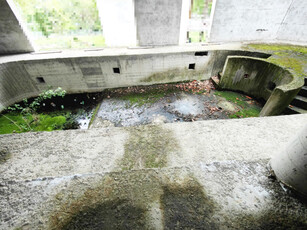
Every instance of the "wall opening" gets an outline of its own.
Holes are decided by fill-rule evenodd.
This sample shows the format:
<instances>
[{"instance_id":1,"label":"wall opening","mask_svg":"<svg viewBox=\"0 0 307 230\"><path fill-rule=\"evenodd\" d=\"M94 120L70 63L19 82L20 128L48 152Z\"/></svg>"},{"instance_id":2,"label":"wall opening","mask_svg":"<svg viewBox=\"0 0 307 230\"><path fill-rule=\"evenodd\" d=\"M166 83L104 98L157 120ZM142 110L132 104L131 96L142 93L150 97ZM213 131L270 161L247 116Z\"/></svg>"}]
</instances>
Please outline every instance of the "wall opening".
<instances>
[{"instance_id":1,"label":"wall opening","mask_svg":"<svg viewBox=\"0 0 307 230\"><path fill-rule=\"evenodd\" d=\"M276 88L276 84L274 82L270 81L269 81L267 86L267 90L268 89L271 91L275 89Z\"/></svg>"},{"instance_id":2,"label":"wall opening","mask_svg":"<svg viewBox=\"0 0 307 230\"><path fill-rule=\"evenodd\" d=\"M194 70L195 68L195 63L193 63L189 64L189 67L187 68L192 69Z\"/></svg>"},{"instance_id":3,"label":"wall opening","mask_svg":"<svg viewBox=\"0 0 307 230\"><path fill-rule=\"evenodd\" d=\"M102 33L102 29L96 5L96 0L33 0L13 0L19 10L25 25L28 27L34 44L38 51L45 50L72 49L82 49L92 47L101 47L106 45Z\"/></svg>"},{"instance_id":4,"label":"wall opening","mask_svg":"<svg viewBox=\"0 0 307 230\"><path fill-rule=\"evenodd\" d=\"M195 52L195 56L207 56L208 55L208 51L202 51L198 52Z\"/></svg>"},{"instance_id":5,"label":"wall opening","mask_svg":"<svg viewBox=\"0 0 307 230\"><path fill-rule=\"evenodd\" d=\"M116 67L117 68L113 68L113 73L120 74L120 69Z\"/></svg>"},{"instance_id":6,"label":"wall opening","mask_svg":"<svg viewBox=\"0 0 307 230\"><path fill-rule=\"evenodd\" d=\"M37 77L36 79L38 83L45 83L45 81L43 77Z\"/></svg>"},{"instance_id":7,"label":"wall opening","mask_svg":"<svg viewBox=\"0 0 307 230\"><path fill-rule=\"evenodd\" d=\"M187 43L196 43L207 42L207 38L210 25L210 17L212 6L212 4L213 0L190 0L191 2L190 7L189 20L187 32Z\"/></svg>"}]
</instances>

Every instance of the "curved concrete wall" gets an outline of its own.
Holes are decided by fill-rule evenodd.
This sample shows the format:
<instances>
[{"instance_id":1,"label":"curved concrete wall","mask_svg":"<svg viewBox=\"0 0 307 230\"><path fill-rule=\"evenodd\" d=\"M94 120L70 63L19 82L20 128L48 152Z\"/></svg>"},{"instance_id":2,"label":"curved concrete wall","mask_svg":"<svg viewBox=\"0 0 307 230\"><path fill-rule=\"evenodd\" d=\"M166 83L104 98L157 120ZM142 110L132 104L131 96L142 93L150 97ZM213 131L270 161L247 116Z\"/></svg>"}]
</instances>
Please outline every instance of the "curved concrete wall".
<instances>
[{"instance_id":1,"label":"curved concrete wall","mask_svg":"<svg viewBox=\"0 0 307 230\"><path fill-rule=\"evenodd\" d=\"M293 73L277 65L271 63L263 59L247 57L241 56L242 57L234 56L228 56L224 67L220 83L221 87L225 89L240 91L258 98L262 98L267 101L260 114L262 116L278 115L286 108L296 95L304 83L303 78L297 76Z\"/></svg>"},{"instance_id":2,"label":"curved concrete wall","mask_svg":"<svg viewBox=\"0 0 307 230\"><path fill-rule=\"evenodd\" d=\"M113 88L175 82L196 79L208 79L222 70L225 61L228 55L249 55L259 57L269 57L266 54L243 51L221 50L207 50L208 47L201 47L197 49L182 50L179 46L171 49L167 48L153 49L126 49L125 54L120 50L111 49L99 52L92 55L81 53L84 55L69 56L61 53L57 54L33 55L9 57L4 60L0 58L0 111L6 107L25 98L36 96L50 86L54 88L61 87L69 93L96 92L109 88ZM195 64L195 69L189 69L189 64Z\"/></svg>"}]
</instances>

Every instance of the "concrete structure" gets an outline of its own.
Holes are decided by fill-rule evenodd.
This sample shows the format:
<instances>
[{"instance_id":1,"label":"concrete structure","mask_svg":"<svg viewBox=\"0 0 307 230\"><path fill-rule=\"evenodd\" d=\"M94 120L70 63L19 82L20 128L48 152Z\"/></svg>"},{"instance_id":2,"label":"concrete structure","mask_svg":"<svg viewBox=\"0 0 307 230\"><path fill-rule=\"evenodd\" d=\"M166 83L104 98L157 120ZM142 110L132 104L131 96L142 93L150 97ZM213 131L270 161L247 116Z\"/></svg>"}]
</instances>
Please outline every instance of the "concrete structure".
<instances>
[{"instance_id":1,"label":"concrete structure","mask_svg":"<svg viewBox=\"0 0 307 230\"><path fill-rule=\"evenodd\" d=\"M307 225L307 207L295 198L290 196L280 187L279 183L270 179L266 166L270 158L286 145L289 139L297 134L302 124L307 124L307 114L286 116L179 123L120 128L115 127L87 130L74 130L51 132L0 135L0 229L75 229L73 225L83 229L90 226L94 229L102 229L106 224L109 228L176 229L174 228L201 229L205 226L209 229L266 229L268 225L273 229L305 229ZM163 154L167 163L159 168L147 168L138 163L133 170L123 170L123 164L128 159L135 163L141 161L138 157L147 156L159 161L159 154ZM139 154L135 156L133 152L129 151L131 145ZM138 145L141 141L147 144Z\"/></svg>"},{"instance_id":2,"label":"concrete structure","mask_svg":"<svg viewBox=\"0 0 307 230\"><path fill-rule=\"evenodd\" d=\"M267 101L259 115L263 116L279 115L286 108L296 95L304 84L304 79L292 72L281 67L271 63L267 60L240 56L228 56L221 76L220 85L224 89L240 91L257 98L261 98Z\"/></svg>"},{"instance_id":3,"label":"concrete structure","mask_svg":"<svg viewBox=\"0 0 307 230\"><path fill-rule=\"evenodd\" d=\"M293 137L291 143L290 141L286 148L282 149L280 153L276 154L271 161L271 166L274 173L281 182L303 194L307 197L307 153L306 155L307 147L307 126L306 124L297 135Z\"/></svg>"},{"instance_id":4,"label":"concrete structure","mask_svg":"<svg viewBox=\"0 0 307 230\"><path fill-rule=\"evenodd\" d=\"M229 46L225 45L224 46L192 47L176 47L148 49L107 49L100 51L87 51L55 53L47 54L18 55L0 58L0 112L7 106L26 98L36 96L43 91L51 87L61 87L69 93L94 92L101 91L108 88L113 88L174 82L197 79L202 80L208 79L212 76L221 72L225 61L228 55L241 55L259 57L268 57L269 55L261 53L243 51L237 50L239 46L233 45Z\"/></svg>"},{"instance_id":5,"label":"concrete structure","mask_svg":"<svg viewBox=\"0 0 307 230\"><path fill-rule=\"evenodd\" d=\"M213 2L211 22L211 28L209 34L209 42L251 41L265 41L290 42L306 44L307 42L307 6L305 0L282 0L278 1L272 0L217 0Z\"/></svg>"},{"instance_id":6,"label":"concrete structure","mask_svg":"<svg viewBox=\"0 0 307 230\"><path fill-rule=\"evenodd\" d=\"M105 37L107 46L159 46L185 44L188 22L188 17L190 2L189 0L154 0L98 0L97 4L103 28L104 37Z\"/></svg>"},{"instance_id":7,"label":"concrete structure","mask_svg":"<svg viewBox=\"0 0 307 230\"><path fill-rule=\"evenodd\" d=\"M0 0L0 55L6 54L25 53L35 51L30 41L28 36L25 32L25 26L22 26L21 20L19 19L17 11L12 1L10 0Z\"/></svg>"}]
</instances>

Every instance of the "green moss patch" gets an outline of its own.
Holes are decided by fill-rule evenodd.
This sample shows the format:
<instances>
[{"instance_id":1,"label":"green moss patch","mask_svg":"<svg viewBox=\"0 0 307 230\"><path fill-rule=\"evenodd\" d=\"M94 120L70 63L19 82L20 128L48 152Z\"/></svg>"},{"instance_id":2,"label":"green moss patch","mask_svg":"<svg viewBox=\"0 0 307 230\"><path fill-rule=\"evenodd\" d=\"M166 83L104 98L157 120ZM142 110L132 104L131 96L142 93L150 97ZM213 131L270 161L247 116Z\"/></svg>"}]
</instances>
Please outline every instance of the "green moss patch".
<instances>
[{"instance_id":1,"label":"green moss patch","mask_svg":"<svg viewBox=\"0 0 307 230\"><path fill-rule=\"evenodd\" d=\"M150 125L146 126L142 126L133 128L128 128L130 133L129 138L125 144L125 153L120 163L119 164L122 170L126 170L146 168L161 168L166 166L167 162L167 158L168 154L174 151L178 150L178 144L171 131L167 130L155 125Z\"/></svg>"},{"instance_id":2,"label":"green moss patch","mask_svg":"<svg viewBox=\"0 0 307 230\"><path fill-rule=\"evenodd\" d=\"M49 115L43 114L33 115L29 115L25 116L21 114L17 113L6 113L8 114L4 114L0 115L0 134L16 133L20 133L30 131L48 131L59 130L63 129L64 125L66 121L66 117L62 115L55 115L53 114Z\"/></svg>"},{"instance_id":3,"label":"green moss patch","mask_svg":"<svg viewBox=\"0 0 307 230\"><path fill-rule=\"evenodd\" d=\"M243 48L245 48L259 51L257 50L265 51L272 54L272 55L268 60L273 63L279 65L288 69L292 69L297 75L302 77L307 75L306 74L303 69L307 67L307 47L303 46L286 45L270 44L250 44Z\"/></svg>"},{"instance_id":4,"label":"green moss patch","mask_svg":"<svg viewBox=\"0 0 307 230\"><path fill-rule=\"evenodd\" d=\"M261 109L261 107L257 102L253 100L249 97L236 92L226 91L216 91L215 94L216 95L224 98L235 105L240 109L234 113L229 113L229 118L241 118L254 117L258 117L260 113Z\"/></svg>"}]
</instances>

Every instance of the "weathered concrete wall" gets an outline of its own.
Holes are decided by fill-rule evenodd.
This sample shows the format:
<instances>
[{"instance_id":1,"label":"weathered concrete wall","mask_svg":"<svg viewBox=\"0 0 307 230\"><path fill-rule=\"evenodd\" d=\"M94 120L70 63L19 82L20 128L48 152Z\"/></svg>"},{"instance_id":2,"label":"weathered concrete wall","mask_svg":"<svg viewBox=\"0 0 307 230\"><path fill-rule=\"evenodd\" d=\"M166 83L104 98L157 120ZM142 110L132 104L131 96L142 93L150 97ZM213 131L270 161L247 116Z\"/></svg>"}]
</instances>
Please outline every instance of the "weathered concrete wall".
<instances>
[{"instance_id":1,"label":"weathered concrete wall","mask_svg":"<svg viewBox=\"0 0 307 230\"><path fill-rule=\"evenodd\" d=\"M17 17L18 15L14 5L11 0L0 0L0 54L23 53L30 52L34 51L33 47L30 42L28 37L25 32L25 27L22 27Z\"/></svg>"},{"instance_id":2,"label":"weathered concrete wall","mask_svg":"<svg viewBox=\"0 0 307 230\"><path fill-rule=\"evenodd\" d=\"M281 67L271 63L263 59L247 57L233 56L228 56L224 67L220 83L222 88L227 89L241 91L258 98L261 98L267 101L260 114L262 116L277 115L281 113L289 104L304 84L303 78L299 77L287 70Z\"/></svg>"},{"instance_id":3,"label":"weathered concrete wall","mask_svg":"<svg viewBox=\"0 0 307 230\"><path fill-rule=\"evenodd\" d=\"M227 55L249 55L259 57L263 57L267 56L266 54L246 52L247 51L215 50L206 51L206 47L181 52L179 47L175 49L161 48L158 53L156 49L130 50L124 54L120 52L112 51L113 55L105 54L103 50L101 55L68 57L61 54L55 55L51 54L42 56L36 55L27 56L28 60L24 57L12 61L0 61L0 111L9 105L28 97L36 96L41 92L51 87L61 87L69 93L94 92L101 91L108 88L112 88L175 82L197 79L202 80L208 79L222 71L223 65ZM189 69L189 64L195 64L195 69ZM119 70L120 73L115 73L114 70ZM6 60L14 60L9 58Z\"/></svg>"},{"instance_id":4,"label":"weathered concrete wall","mask_svg":"<svg viewBox=\"0 0 307 230\"><path fill-rule=\"evenodd\" d=\"M307 15L306 10L307 6L307 2L303 0L255 0L216 0L213 7L214 11L214 15L212 17L212 26L209 35L209 42L216 42L239 41L273 41L277 39L283 41L292 41L304 43L307 43L306 29L307 25Z\"/></svg>"},{"instance_id":5,"label":"weathered concrete wall","mask_svg":"<svg viewBox=\"0 0 307 230\"><path fill-rule=\"evenodd\" d=\"M307 43L307 4L306 0L296 0L291 2L291 4L285 17L281 25L277 34L277 39L282 41L286 41L297 42Z\"/></svg>"},{"instance_id":6,"label":"weathered concrete wall","mask_svg":"<svg viewBox=\"0 0 307 230\"><path fill-rule=\"evenodd\" d=\"M178 45L179 43L181 19L182 0L135 0L135 14L137 25L137 36L138 42L140 46L150 46L173 45Z\"/></svg>"},{"instance_id":7,"label":"weathered concrete wall","mask_svg":"<svg viewBox=\"0 0 307 230\"><path fill-rule=\"evenodd\" d=\"M268 177L267 163L272 156L279 151L307 120L307 115L292 115L260 118L236 119L177 123L132 127L115 127L87 130L68 130L64 131L0 135L0 230L33 229L37 230L74 229L269 229L307 229L307 208L304 203L286 193L277 182ZM131 148L131 139L136 140L138 135L148 137L137 149L137 157L141 157L152 146L162 146L161 151L167 158L165 165L158 168L147 167L140 163L135 170L122 170L122 162L126 159L134 159ZM155 149L150 158L159 162L160 152ZM175 143L176 148L169 148ZM163 133L167 133L167 141Z\"/></svg>"}]
</instances>

